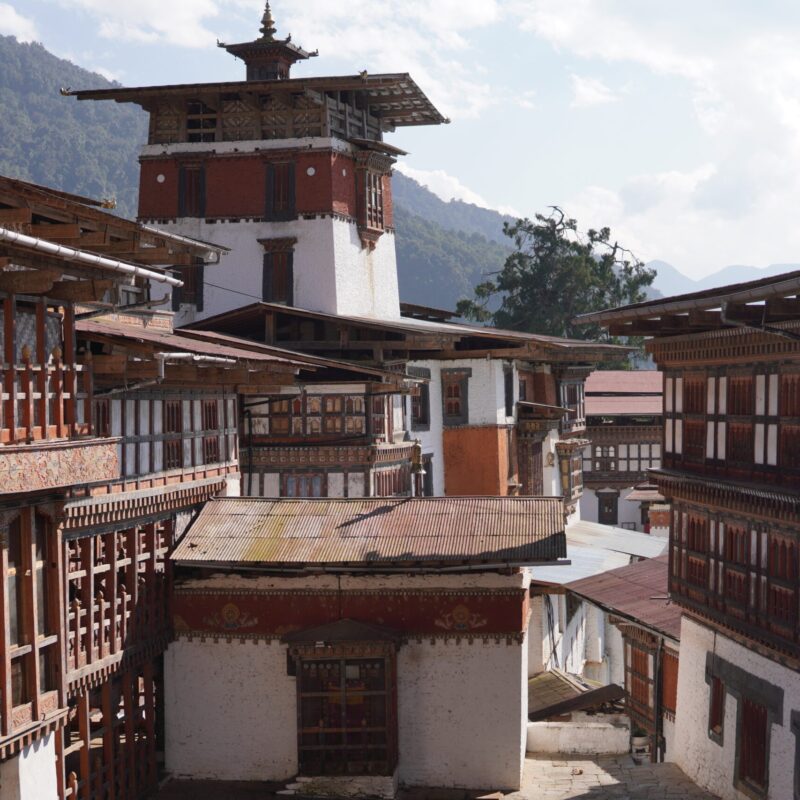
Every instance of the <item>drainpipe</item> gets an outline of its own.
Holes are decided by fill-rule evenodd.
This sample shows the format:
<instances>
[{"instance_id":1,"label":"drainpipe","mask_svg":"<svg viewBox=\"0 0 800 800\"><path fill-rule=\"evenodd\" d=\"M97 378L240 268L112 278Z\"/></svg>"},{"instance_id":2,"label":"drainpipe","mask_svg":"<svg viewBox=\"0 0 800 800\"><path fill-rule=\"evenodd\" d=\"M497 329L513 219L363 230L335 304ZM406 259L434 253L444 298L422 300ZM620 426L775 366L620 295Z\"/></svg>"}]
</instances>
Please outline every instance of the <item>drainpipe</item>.
<instances>
[{"instance_id":1,"label":"drainpipe","mask_svg":"<svg viewBox=\"0 0 800 800\"><path fill-rule=\"evenodd\" d=\"M95 393L94 397L102 398L155 385L162 383L165 377L165 365L167 361L189 361L202 363L235 364L236 359L203 355L187 352L161 352L153 354L158 366L158 374L156 378L115 388L102 392Z\"/></svg>"},{"instance_id":2,"label":"drainpipe","mask_svg":"<svg viewBox=\"0 0 800 800\"><path fill-rule=\"evenodd\" d=\"M167 274L137 266L120 260L110 259L100 255L49 242L41 238L33 237L4 228L0 226L0 241L4 241L58 257L64 260L97 267L166 284L175 287L184 286L182 281Z\"/></svg>"}]
</instances>

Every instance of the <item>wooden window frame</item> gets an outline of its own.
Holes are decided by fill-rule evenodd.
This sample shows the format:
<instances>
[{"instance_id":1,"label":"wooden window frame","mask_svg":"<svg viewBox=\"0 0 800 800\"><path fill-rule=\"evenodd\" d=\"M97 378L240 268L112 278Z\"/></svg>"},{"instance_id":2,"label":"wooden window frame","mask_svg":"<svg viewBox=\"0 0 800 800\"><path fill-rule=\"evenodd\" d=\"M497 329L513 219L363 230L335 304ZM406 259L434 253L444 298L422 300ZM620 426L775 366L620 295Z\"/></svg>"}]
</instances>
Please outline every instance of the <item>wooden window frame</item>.
<instances>
[{"instance_id":1,"label":"wooden window frame","mask_svg":"<svg viewBox=\"0 0 800 800\"><path fill-rule=\"evenodd\" d=\"M186 141L190 143L207 143L216 141L219 116L218 111L210 107L203 100L193 99L187 102L185 123L186 127Z\"/></svg>"},{"instance_id":2,"label":"wooden window frame","mask_svg":"<svg viewBox=\"0 0 800 800\"><path fill-rule=\"evenodd\" d=\"M286 471L282 472L280 477L281 485L281 498L324 498L328 496L328 490L327 473L321 470L311 470L309 471ZM313 487L313 482L318 480L320 485L320 490L319 494L310 493L306 491L300 494L296 493L297 481L303 481L308 487ZM291 494L290 489L294 485L296 490Z\"/></svg>"},{"instance_id":3,"label":"wooden window frame","mask_svg":"<svg viewBox=\"0 0 800 800\"><path fill-rule=\"evenodd\" d=\"M52 517L37 506L26 506L9 513L0 535L0 566L3 572L0 587L0 611L11 616L10 591L13 576L18 635L12 644L10 624L0 643L0 737L8 736L58 709L63 680L55 665L59 662L60 644L58 602L58 550ZM13 568L10 563L10 546L12 538L18 539L18 563ZM21 682L15 685L15 672Z\"/></svg>"},{"instance_id":4,"label":"wooden window frame","mask_svg":"<svg viewBox=\"0 0 800 800\"><path fill-rule=\"evenodd\" d=\"M441 369L442 405L443 425L448 426L466 425L469 421L469 380L472 374L472 369Z\"/></svg>"},{"instance_id":5,"label":"wooden window frame","mask_svg":"<svg viewBox=\"0 0 800 800\"><path fill-rule=\"evenodd\" d=\"M206 182L205 165L201 163L187 163L179 165L178 196L178 217L203 218L206 212Z\"/></svg>"},{"instance_id":6,"label":"wooden window frame","mask_svg":"<svg viewBox=\"0 0 800 800\"><path fill-rule=\"evenodd\" d=\"M297 215L296 202L296 167L294 161L278 161L266 163L265 175L265 221L287 221L296 219Z\"/></svg>"}]
</instances>

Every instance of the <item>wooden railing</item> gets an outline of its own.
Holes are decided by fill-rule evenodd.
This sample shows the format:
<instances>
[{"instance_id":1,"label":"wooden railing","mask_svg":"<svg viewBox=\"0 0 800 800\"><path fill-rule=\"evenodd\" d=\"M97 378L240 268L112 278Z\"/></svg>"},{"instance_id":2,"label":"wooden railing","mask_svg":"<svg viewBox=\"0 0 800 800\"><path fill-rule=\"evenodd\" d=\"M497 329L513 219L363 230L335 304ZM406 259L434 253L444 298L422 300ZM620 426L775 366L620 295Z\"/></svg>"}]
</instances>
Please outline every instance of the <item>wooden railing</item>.
<instances>
[{"instance_id":1,"label":"wooden railing","mask_svg":"<svg viewBox=\"0 0 800 800\"><path fill-rule=\"evenodd\" d=\"M47 364L33 364L29 358L20 364L3 364L0 400L0 443L7 444L84 436L92 434L92 374L90 365L65 364L59 357Z\"/></svg>"}]
</instances>

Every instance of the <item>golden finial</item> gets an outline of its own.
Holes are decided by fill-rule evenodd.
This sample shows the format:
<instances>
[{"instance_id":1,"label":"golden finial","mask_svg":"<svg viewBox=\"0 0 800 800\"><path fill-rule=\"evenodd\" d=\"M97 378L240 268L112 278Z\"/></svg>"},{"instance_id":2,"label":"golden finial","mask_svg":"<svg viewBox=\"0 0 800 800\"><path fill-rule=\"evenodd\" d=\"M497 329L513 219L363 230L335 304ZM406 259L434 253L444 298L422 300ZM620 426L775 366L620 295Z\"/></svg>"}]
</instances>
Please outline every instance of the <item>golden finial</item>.
<instances>
[{"instance_id":1,"label":"golden finial","mask_svg":"<svg viewBox=\"0 0 800 800\"><path fill-rule=\"evenodd\" d=\"M276 31L275 22L272 16L269 0L265 4L265 10L261 20L262 24L260 30L262 34L262 38L273 42Z\"/></svg>"}]
</instances>

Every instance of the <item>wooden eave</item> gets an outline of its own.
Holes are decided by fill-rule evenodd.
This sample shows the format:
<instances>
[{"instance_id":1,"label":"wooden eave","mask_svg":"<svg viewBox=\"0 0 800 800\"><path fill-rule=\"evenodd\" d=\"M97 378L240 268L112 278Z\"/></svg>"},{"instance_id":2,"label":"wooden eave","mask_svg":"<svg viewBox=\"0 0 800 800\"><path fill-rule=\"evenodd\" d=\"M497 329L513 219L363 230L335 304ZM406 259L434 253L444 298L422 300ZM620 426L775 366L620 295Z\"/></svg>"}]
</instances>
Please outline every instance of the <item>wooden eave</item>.
<instances>
[{"instance_id":1,"label":"wooden eave","mask_svg":"<svg viewBox=\"0 0 800 800\"><path fill-rule=\"evenodd\" d=\"M277 92L301 93L306 91L327 92L347 91L359 94L364 107L391 126L398 126L445 123L449 121L440 113L407 73L392 73L388 74L336 76L308 78L295 78L267 81L246 81L190 84L68 91L64 93L82 100L111 100L136 103L146 110L152 110L153 102L168 96L181 96L187 98L200 98L226 93L270 94Z\"/></svg>"},{"instance_id":2,"label":"wooden eave","mask_svg":"<svg viewBox=\"0 0 800 800\"><path fill-rule=\"evenodd\" d=\"M228 250L224 247L177 236L148 227L97 208L97 201L92 205L85 203L82 198L26 182L0 176L0 226L9 227L15 231L74 248L148 265L190 266L200 258L207 259L209 253L220 254Z\"/></svg>"}]
</instances>

